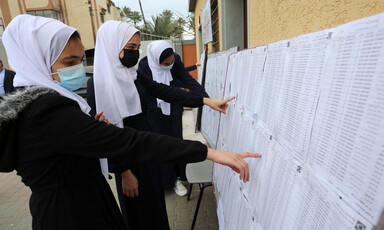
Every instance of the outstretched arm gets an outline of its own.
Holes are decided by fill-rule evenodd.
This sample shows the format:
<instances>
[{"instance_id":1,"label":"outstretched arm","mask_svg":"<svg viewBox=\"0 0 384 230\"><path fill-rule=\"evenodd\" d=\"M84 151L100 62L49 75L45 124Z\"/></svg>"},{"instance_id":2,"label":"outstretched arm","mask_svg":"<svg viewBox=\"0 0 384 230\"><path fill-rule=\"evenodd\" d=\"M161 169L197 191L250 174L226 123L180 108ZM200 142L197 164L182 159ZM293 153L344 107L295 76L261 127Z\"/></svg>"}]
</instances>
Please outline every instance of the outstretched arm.
<instances>
[{"instance_id":1,"label":"outstretched arm","mask_svg":"<svg viewBox=\"0 0 384 230\"><path fill-rule=\"evenodd\" d=\"M57 95L51 95L43 99L39 99L34 106L44 108L39 110L31 109L32 113L30 117L33 121L34 127L33 129L43 138L42 143L46 143L54 150L53 154L63 154L76 155L97 158L101 158L117 156L125 156L127 161L134 163L152 161L178 163L188 163L202 161L208 158L215 162L222 164L227 165L240 174L241 179L245 181L249 180L249 169L247 163L241 158L248 157L260 157L260 155L246 153L238 154L210 149L208 150L206 146L196 141L190 141L152 133L148 132L140 132L130 128L126 128L122 129L96 120L83 113L79 108L76 102L64 97ZM66 140L65 142L57 141L58 140Z\"/></svg>"},{"instance_id":2,"label":"outstretched arm","mask_svg":"<svg viewBox=\"0 0 384 230\"><path fill-rule=\"evenodd\" d=\"M197 65L193 65L191 66L185 67L185 70L188 72L192 71L197 69Z\"/></svg>"},{"instance_id":3,"label":"outstretched arm","mask_svg":"<svg viewBox=\"0 0 384 230\"><path fill-rule=\"evenodd\" d=\"M221 112L225 113L228 106L228 102L234 99L234 97L229 99L213 99L196 94L197 93L188 92L177 87L172 86L168 86L164 84L156 82L146 77L141 74L138 74L137 79L143 83L146 88L148 93L152 96L163 100L170 103L174 103L176 105L190 107L198 107L203 105L207 105L213 109Z\"/></svg>"}]
</instances>

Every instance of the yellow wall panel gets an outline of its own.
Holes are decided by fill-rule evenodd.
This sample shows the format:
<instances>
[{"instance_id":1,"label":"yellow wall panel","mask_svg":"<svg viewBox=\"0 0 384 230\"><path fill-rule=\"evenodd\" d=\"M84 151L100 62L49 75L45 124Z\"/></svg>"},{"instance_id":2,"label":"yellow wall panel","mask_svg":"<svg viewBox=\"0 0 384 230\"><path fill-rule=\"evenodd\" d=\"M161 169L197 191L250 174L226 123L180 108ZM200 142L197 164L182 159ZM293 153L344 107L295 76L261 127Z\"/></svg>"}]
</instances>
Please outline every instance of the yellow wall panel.
<instances>
[{"instance_id":1,"label":"yellow wall panel","mask_svg":"<svg viewBox=\"0 0 384 230\"><path fill-rule=\"evenodd\" d=\"M384 0L378 0L314 0L249 0L249 47L253 47L285 39L339 25L355 20L384 12Z\"/></svg>"},{"instance_id":2,"label":"yellow wall panel","mask_svg":"<svg viewBox=\"0 0 384 230\"><path fill-rule=\"evenodd\" d=\"M18 1L13 0L12 2L12 0L8 0L9 8L10 13L12 18L13 18L22 13L25 13L21 11L23 10L21 9L20 9Z\"/></svg>"},{"instance_id":3,"label":"yellow wall panel","mask_svg":"<svg viewBox=\"0 0 384 230\"><path fill-rule=\"evenodd\" d=\"M89 12L88 4L84 4L84 2L83 1L75 0L66 0L66 3L68 18L67 24L79 30L81 35L82 42L84 46L85 50L86 49L94 48L94 42L91 19ZM96 33L97 29L95 26L95 31Z\"/></svg>"},{"instance_id":4,"label":"yellow wall panel","mask_svg":"<svg viewBox=\"0 0 384 230\"><path fill-rule=\"evenodd\" d=\"M49 0L32 0L34 1L26 0L21 0L24 2L27 9L30 8L38 8L47 7L49 4ZM17 2L17 0L12 0L15 2Z\"/></svg>"}]
</instances>

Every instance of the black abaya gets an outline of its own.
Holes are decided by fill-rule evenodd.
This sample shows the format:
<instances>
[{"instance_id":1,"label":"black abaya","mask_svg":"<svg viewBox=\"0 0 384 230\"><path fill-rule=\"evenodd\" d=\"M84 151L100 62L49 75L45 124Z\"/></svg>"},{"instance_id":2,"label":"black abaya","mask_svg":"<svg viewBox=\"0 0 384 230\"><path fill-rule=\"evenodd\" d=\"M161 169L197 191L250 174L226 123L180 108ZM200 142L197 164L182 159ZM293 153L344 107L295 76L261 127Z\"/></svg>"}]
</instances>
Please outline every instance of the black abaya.
<instances>
[{"instance_id":1,"label":"black abaya","mask_svg":"<svg viewBox=\"0 0 384 230\"><path fill-rule=\"evenodd\" d=\"M140 162L161 161L183 162L188 161L200 161L205 159L207 148L199 142L183 142L179 140L146 132L138 132L130 127L122 129L97 121L82 112L76 102L55 93L49 93L34 99L18 112L17 116L0 119L0 144L1 148L0 155L2 162L0 170L15 168L23 183L31 188L30 210L33 218L33 230L87 229L120 230L125 228L123 220L108 184L101 173L98 158L110 157L110 159L117 157L132 165ZM0 109L8 110L14 106L20 106L20 103L10 103L11 99L4 97L0 105ZM36 93L32 92L30 97L36 97ZM20 95L24 91L15 91Z\"/></svg>"},{"instance_id":2,"label":"black abaya","mask_svg":"<svg viewBox=\"0 0 384 230\"><path fill-rule=\"evenodd\" d=\"M181 106L171 103L171 110L170 115L164 115L161 110L157 105L156 97L148 96L147 113L147 119L151 127L155 133L166 135L182 139L182 113L183 109ZM209 97L204 88L194 79L190 75L185 68L183 63L179 55L175 54L175 61L171 72L173 80L170 83L171 86L183 87L198 95L205 97ZM174 187L176 178L179 177L183 180L186 180L185 170L186 164L177 164L161 163L160 166L161 178L164 189L168 190ZM144 57L139 63L139 71L145 76L152 80L153 78L152 73L149 66L147 57Z\"/></svg>"}]
</instances>

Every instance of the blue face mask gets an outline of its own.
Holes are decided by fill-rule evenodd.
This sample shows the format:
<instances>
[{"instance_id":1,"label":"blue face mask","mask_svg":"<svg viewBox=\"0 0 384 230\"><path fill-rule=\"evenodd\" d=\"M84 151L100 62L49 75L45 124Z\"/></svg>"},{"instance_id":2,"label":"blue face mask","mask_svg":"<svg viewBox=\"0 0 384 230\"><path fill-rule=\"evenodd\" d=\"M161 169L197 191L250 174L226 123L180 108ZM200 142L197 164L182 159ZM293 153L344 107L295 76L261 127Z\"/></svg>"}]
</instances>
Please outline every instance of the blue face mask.
<instances>
[{"instance_id":1,"label":"blue face mask","mask_svg":"<svg viewBox=\"0 0 384 230\"><path fill-rule=\"evenodd\" d=\"M174 64L174 61L171 65L167 66L160 66L165 70L171 70Z\"/></svg>"},{"instance_id":2,"label":"blue face mask","mask_svg":"<svg viewBox=\"0 0 384 230\"><path fill-rule=\"evenodd\" d=\"M58 74L61 80L61 83L55 80L53 81L56 83L71 92L75 90L79 89L86 80L86 75L84 67L82 63L80 64L64 68L59 69L58 68L57 73L52 73L52 75L54 74Z\"/></svg>"}]
</instances>

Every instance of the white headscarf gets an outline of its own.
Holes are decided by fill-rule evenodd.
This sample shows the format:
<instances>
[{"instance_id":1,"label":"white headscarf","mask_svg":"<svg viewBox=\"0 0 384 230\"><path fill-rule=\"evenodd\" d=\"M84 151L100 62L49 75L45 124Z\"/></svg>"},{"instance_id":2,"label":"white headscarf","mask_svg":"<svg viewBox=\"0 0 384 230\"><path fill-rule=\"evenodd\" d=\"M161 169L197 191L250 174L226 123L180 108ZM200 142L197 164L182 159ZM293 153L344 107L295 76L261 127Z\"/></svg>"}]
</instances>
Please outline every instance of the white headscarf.
<instances>
[{"instance_id":1,"label":"white headscarf","mask_svg":"<svg viewBox=\"0 0 384 230\"><path fill-rule=\"evenodd\" d=\"M72 34L76 31L79 32L74 28L68 26L57 20L47 18L28 15L19 15L14 18L5 29L2 39L8 56L10 66L14 69L16 73L13 84L15 87L24 86L44 86L53 89L63 96L71 99L77 101L82 111L88 114L90 108L84 99L76 94L65 89L54 82L51 75L51 67L56 61L62 52Z\"/></svg>"},{"instance_id":2,"label":"white headscarf","mask_svg":"<svg viewBox=\"0 0 384 230\"><path fill-rule=\"evenodd\" d=\"M151 70L152 74L153 80L159 83L164 83L162 84L170 85L170 81L172 81L173 80L172 75L170 70L166 70L161 67L160 62L160 57L163 51L168 48L172 48L170 44L168 42L164 41L155 41L151 43L150 43L147 49L147 54L148 64ZM161 109L163 114L166 115L170 115L170 104L160 99L157 99L157 106Z\"/></svg>"},{"instance_id":3,"label":"white headscarf","mask_svg":"<svg viewBox=\"0 0 384 230\"><path fill-rule=\"evenodd\" d=\"M120 63L119 54L127 43L135 33L139 32L135 27L130 24L124 22L111 20L104 23L98 30L95 49L94 70L94 75L95 95L97 112L104 111L104 114L111 123L119 127L123 127L123 119L127 117L141 113L141 108L140 99L134 82L137 77L137 71L133 68L127 68Z\"/></svg>"}]
</instances>

